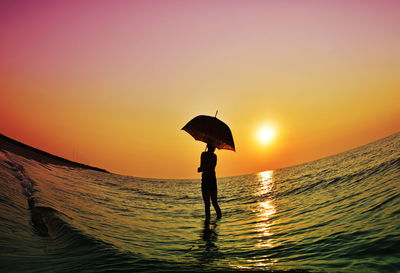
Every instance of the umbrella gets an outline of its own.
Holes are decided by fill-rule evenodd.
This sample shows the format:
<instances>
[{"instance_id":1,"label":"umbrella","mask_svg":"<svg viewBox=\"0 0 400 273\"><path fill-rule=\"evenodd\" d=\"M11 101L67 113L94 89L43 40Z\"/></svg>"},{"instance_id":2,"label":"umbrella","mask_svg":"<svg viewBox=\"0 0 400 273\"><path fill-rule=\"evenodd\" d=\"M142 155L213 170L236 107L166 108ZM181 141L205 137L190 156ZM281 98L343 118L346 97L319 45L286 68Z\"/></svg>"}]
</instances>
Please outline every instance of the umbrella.
<instances>
[{"instance_id":1,"label":"umbrella","mask_svg":"<svg viewBox=\"0 0 400 273\"><path fill-rule=\"evenodd\" d=\"M182 129L190 134L196 140L202 141L206 143L211 143L215 147L219 149L224 149L231 150L235 151L235 147L231 131L229 127L222 121L215 117L204 115L199 115L194 118L187 123Z\"/></svg>"}]
</instances>

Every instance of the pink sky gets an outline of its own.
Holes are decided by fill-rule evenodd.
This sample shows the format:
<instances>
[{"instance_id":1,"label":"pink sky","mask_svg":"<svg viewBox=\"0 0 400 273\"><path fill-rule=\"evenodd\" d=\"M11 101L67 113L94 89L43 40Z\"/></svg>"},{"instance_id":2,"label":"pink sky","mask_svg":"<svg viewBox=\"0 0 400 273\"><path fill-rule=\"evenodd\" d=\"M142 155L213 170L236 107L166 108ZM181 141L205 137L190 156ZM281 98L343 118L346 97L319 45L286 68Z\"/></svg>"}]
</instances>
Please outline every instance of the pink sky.
<instances>
[{"instance_id":1,"label":"pink sky","mask_svg":"<svg viewBox=\"0 0 400 273\"><path fill-rule=\"evenodd\" d=\"M82 160L117 173L151 177L195 177L199 154L204 148L178 129L197 114L214 114L218 108L221 118L231 126L238 149L237 153L219 152L218 174L225 176L267 170L296 164L343 151L369 142L399 131L400 71L400 1L66 1L1 1L0 6L0 60L0 103L1 133L49 152L72 159ZM254 131L264 122L273 122L279 129L277 140L266 149L254 141ZM80 158L74 158L75 150L79 150Z\"/></svg>"}]
</instances>

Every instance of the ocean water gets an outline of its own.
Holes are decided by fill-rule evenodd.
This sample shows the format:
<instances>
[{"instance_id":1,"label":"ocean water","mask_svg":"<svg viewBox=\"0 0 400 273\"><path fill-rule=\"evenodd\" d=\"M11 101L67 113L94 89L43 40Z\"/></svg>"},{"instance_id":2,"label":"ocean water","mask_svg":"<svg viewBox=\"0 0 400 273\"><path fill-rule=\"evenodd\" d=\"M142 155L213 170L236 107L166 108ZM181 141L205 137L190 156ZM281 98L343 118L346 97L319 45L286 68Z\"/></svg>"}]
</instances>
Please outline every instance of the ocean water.
<instances>
[{"instance_id":1,"label":"ocean water","mask_svg":"<svg viewBox=\"0 0 400 273\"><path fill-rule=\"evenodd\" d=\"M234 177L218 178L219 200L223 213L223 219L212 219L209 225L205 224L199 179L183 180L151 179L117 175L93 170L41 163L6 150L0 150L0 272L167 272L248 271L287 272L400 272L400 132L384 139L338 155L293 167Z\"/></svg>"}]
</instances>

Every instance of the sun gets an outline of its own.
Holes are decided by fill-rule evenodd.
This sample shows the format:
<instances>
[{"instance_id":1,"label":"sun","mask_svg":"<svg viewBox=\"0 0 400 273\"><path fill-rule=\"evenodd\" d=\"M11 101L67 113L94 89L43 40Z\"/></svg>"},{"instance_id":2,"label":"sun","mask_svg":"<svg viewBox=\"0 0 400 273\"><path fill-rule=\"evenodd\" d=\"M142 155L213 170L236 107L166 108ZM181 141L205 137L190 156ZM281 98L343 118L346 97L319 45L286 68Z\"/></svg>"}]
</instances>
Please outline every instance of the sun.
<instances>
[{"instance_id":1,"label":"sun","mask_svg":"<svg viewBox=\"0 0 400 273\"><path fill-rule=\"evenodd\" d=\"M265 145L266 144L270 143L275 139L276 135L276 129L271 125L265 125L258 129L257 137L260 143Z\"/></svg>"}]
</instances>

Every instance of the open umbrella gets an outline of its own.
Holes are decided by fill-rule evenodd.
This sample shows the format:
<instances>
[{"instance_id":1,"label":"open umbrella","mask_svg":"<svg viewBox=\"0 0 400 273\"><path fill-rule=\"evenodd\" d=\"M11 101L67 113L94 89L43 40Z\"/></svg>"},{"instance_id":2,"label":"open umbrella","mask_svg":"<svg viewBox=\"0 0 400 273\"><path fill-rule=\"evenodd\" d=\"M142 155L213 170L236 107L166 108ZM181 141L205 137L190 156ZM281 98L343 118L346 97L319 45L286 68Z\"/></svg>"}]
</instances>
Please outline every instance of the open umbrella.
<instances>
[{"instance_id":1,"label":"open umbrella","mask_svg":"<svg viewBox=\"0 0 400 273\"><path fill-rule=\"evenodd\" d=\"M229 127L223 122L215 117L204 115L199 115L194 118L187 123L182 129L190 134L194 139L207 143L211 143L215 147L219 149L225 149L235 151L235 147L231 131Z\"/></svg>"}]
</instances>

